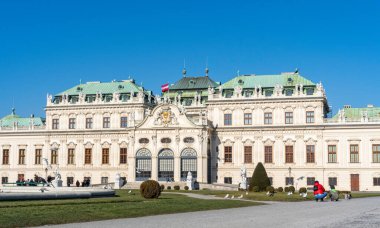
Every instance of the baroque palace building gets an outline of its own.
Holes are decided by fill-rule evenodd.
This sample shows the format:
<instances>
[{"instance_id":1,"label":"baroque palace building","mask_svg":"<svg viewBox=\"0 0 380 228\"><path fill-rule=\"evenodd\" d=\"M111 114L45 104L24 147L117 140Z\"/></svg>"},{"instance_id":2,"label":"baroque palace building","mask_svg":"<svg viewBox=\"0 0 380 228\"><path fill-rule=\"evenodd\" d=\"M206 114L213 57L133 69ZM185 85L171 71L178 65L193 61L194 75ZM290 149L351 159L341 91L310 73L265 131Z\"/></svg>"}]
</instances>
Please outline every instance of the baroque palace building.
<instances>
[{"instance_id":1,"label":"baroque palace building","mask_svg":"<svg viewBox=\"0 0 380 228\"><path fill-rule=\"evenodd\" d=\"M137 183L147 179L183 184L189 170L200 184L240 184L240 170L245 166L250 177L258 161L263 163L274 186L311 187L316 179L326 185L336 185L339 190L380 191L380 109L370 105L365 108L353 108L346 106L334 116L328 118L329 108L325 91L321 83L316 84L295 72L272 75L243 75L235 77L223 84L212 80L206 71L206 76L190 77L183 71L183 77L169 88L162 96L158 96L138 85L132 79L105 83L93 82L78 85L61 93L47 96L46 118L29 117L24 119L14 112L0 120L0 173L3 183L32 178L36 175L44 177L54 173L44 165L43 158L47 158L54 170L58 165L65 184L90 179L93 184L105 184L113 181L117 173L129 183Z\"/></svg>"}]
</instances>

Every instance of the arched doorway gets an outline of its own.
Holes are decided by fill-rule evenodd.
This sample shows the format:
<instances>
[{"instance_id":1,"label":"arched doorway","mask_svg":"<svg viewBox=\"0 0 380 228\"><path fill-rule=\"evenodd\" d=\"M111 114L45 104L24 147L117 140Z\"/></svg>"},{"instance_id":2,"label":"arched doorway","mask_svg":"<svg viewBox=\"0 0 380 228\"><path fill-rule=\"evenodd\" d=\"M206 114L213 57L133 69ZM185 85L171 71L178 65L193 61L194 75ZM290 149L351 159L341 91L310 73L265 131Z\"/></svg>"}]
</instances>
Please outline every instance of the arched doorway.
<instances>
[{"instance_id":1,"label":"arched doorway","mask_svg":"<svg viewBox=\"0 0 380 228\"><path fill-rule=\"evenodd\" d=\"M160 151L158 155L158 180L161 181L165 181L169 182L174 181L174 155L173 151L167 148L165 148Z\"/></svg>"},{"instance_id":2,"label":"arched doorway","mask_svg":"<svg viewBox=\"0 0 380 228\"><path fill-rule=\"evenodd\" d=\"M136 181L143 181L147 180L151 178L151 174L152 164L151 153L148 149L145 148L139 149L136 154Z\"/></svg>"},{"instance_id":3,"label":"arched doorway","mask_svg":"<svg viewBox=\"0 0 380 228\"><path fill-rule=\"evenodd\" d=\"M191 148L185 148L181 153L181 180L186 180L188 172L191 172L194 179L198 178L197 177L197 154L195 150Z\"/></svg>"}]
</instances>

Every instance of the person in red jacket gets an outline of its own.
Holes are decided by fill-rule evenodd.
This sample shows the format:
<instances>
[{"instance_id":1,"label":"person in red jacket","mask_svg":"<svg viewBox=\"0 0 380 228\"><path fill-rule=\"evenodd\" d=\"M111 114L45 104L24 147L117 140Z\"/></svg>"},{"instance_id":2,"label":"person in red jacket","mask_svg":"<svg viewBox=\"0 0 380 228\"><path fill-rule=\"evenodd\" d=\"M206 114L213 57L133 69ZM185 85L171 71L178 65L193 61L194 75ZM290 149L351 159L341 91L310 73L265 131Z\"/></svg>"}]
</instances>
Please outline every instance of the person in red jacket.
<instances>
[{"instance_id":1,"label":"person in red jacket","mask_svg":"<svg viewBox=\"0 0 380 228\"><path fill-rule=\"evenodd\" d=\"M318 181L315 181L313 191L314 189L314 196L317 203L319 199L320 201L321 199L321 203L326 196L327 196L327 192L326 192L324 187L320 184L319 183Z\"/></svg>"}]
</instances>

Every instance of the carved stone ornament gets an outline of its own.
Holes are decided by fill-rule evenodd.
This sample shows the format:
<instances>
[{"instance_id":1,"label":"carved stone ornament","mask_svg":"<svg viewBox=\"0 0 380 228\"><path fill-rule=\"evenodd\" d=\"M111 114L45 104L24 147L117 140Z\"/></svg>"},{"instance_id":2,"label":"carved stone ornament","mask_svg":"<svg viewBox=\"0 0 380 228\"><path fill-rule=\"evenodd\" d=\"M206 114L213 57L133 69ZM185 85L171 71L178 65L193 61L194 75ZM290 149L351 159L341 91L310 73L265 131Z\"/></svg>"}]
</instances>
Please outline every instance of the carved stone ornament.
<instances>
[{"instance_id":1,"label":"carved stone ornament","mask_svg":"<svg viewBox=\"0 0 380 228\"><path fill-rule=\"evenodd\" d=\"M162 125L166 127L169 125L178 125L177 117L175 115L170 109L171 108L164 108L160 110L157 115L154 122L155 125Z\"/></svg>"}]
</instances>

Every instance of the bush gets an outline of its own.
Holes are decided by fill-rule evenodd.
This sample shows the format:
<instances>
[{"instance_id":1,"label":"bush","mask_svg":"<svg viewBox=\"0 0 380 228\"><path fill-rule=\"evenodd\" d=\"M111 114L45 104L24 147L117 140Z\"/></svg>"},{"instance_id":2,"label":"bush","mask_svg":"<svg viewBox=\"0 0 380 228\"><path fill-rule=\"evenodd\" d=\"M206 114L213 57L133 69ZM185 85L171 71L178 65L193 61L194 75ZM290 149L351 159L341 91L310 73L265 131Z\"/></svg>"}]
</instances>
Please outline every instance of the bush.
<instances>
[{"instance_id":1,"label":"bush","mask_svg":"<svg viewBox=\"0 0 380 228\"><path fill-rule=\"evenodd\" d=\"M161 192L164 191L165 187L164 185L160 185Z\"/></svg>"},{"instance_id":2,"label":"bush","mask_svg":"<svg viewBox=\"0 0 380 228\"><path fill-rule=\"evenodd\" d=\"M284 190L284 192L289 192L289 187L285 187Z\"/></svg>"},{"instance_id":3,"label":"bush","mask_svg":"<svg viewBox=\"0 0 380 228\"><path fill-rule=\"evenodd\" d=\"M289 186L289 192L290 192L294 193L295 191L295 187L293 186Z\"/></svg>"},{"instance_id":4,"label":"bush","mask_svg":"<svg viewBox=\"0 0 380 228\"><path fill-rule=\"evenodd\" d=\"M180 186L176 185L175 187L174 185L174 190L178 190L176 191L180 190Z\"/></svg>"},{"instance_id":5,"label":"bush","mask_svg":"<svg viewBox=\"0 0 380 228\"><path fill-rule=\"evenodd\" d=\"M171 186L167 186L167 190L171 190Z\"/></svg>"},{"instance_id":6,"label":"bush","mask_svg":"<svg viewBox=\"0 0 380 228\"><path fill-rule=\"evenodd\" d=\"M275 191L274 187L270 186L269 185L266 189L267 192L274 193Z\"/></svg>"},{"instance_id":7,"label":"bush","mask_svg":"<svg viewBox=\"0 0 380 228\"><path fill-rule=\"evenodd\" d=\"M186 190L189 190L189 188L190 187L186 186L185 185L184 190L188 191Z\"/></svg>"},{"instance_id":8,"label":"bush","mask_svg":"<svg viewBox=\"0 0 380 228\"><path fill-rule=\"evenodd\" d=\"M299 193L307 193L307 189L305 187L301 187L299 190Z\"/></svg>"},{"instance_id":9,"label":"bush","mask_svg":"<svg viewBox=\"0 0 380 228\"><path fill-rule=\"evenodd\" d=\"M148 181L144 181L140 186L140 190L141 196L147 199L157 198L160 196L161 192L161 188L158 182L153 180L146 180Z\"/></svg>"},{"instance_id":10,"label":"bush","mask_svg":"<svg viewBox=\"0 0 380 228\"><path fill-rule=\"evenodd\" d=\"M265 169L262 163L260 162L259 162L256 167L254 171L250 185L251 187L252 185L252 189L257 186L259 189L259 191L265 191L267 186L269 186L271 185Z\"/></svg>"},{"instance_id":11,"label":"bush","mask_svg":"<svg viewBox=\"0 0 380 228\"><path fill-rule=\"evenodd\" d=\"M285 190L281 187L280 187L276 190L279 192L283 192Z\"/></svg>"},{"instance_id":12,"label":"bush","mask_svg":"<svg viewBox=\"0 0 380 228\"><path fill-rule=\"evenodd\" d=\"M260 192L260 188L258 186L254 186L252 189L253 192Z\"/></svg>"}]
</instances>

